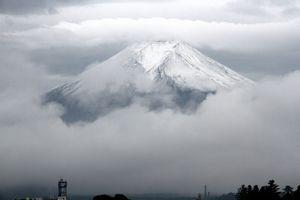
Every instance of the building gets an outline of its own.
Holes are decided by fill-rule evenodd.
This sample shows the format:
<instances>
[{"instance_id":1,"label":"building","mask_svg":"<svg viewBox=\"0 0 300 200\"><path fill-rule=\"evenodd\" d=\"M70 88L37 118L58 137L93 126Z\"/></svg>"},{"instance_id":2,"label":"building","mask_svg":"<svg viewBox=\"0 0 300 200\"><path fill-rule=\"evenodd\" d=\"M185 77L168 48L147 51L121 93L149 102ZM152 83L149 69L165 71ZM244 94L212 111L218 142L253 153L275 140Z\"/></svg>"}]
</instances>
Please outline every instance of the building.
<instances>
[{"instance_id":1,"label":"building","mask_svg":"<svg viewBox=\"0 0 300 200\"><path fill-rule=\"evenodd\" d=\"M60 179L58 183L58 198L56 199L61 200L67 200L67 181L63 179Z\"/></svg>"}]
</instances>

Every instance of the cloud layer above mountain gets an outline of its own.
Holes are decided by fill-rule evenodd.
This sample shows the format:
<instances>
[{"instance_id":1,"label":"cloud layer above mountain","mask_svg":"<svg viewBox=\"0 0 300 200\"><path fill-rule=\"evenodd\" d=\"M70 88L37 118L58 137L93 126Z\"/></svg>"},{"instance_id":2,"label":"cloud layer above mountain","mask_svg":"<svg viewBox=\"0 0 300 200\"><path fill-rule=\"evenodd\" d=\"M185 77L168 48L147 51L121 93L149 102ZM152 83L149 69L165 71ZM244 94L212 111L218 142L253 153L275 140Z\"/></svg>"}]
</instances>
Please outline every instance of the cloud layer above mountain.
<instances>
[{"instance_id":1,"label":"cloud layer above mountain","mask_svg":"<svg viewBox=\"0 0 300 200\"><path fill-rule=\"evenodd\" d=\"M83 3L75 0L61 1L18 1L11 1L1 0L0 5L0 26L2 47L7 51L6 45L12 43L18 51L22 50L29 54L30 58L39 64L48 68L51 72L61 74L76 74L83 71L84 67L96 61L102 61L133 42L144 40L173 38L187 41L208 55L240 72L255 79L260 78L267 74L283 74L299 69L299 57L297 53L299 49L299 2L293 0L283 3L273 0L256 1L252 0L227 0L199 1L193 0L183 1L179 0L153 1L130 1L125 0L107 1L87 1ZM41 12L41 10L52 10L56 11L52 13ZM15 9L24 9L25 11L14 13Z\"/></svg>"},{"instance_id":2,"label":"cloud layer above mountain","mask_svg":"<svg viewBox=\"0 0 300 200\"><path fill-rule=\"evenodd\" d=\"M254 78L260 77L266 74L281 74L289 72L299 68L299 57L297 53L299 50L299 20L295 20L284 22L253 24L222 23L174 19L153 18L149 19L135 19L124 18L120 19L105 19L84 21L79 23L63 22L49 26L37 27L24 30L7 30L2 33L1 41L3 45L2 48L6 50L13 46L18 51L22 51L28 54L28 57L35 62L48 68L53 73L75 74L83 71L86 66L95 62L104 60L116 53L131 43L147 40L156 40L177 39L185 41L208 55L242 73L247 74ZM10 21L3 20L4 26L10 27Z\"/></svg>"},{"instance_id":3,"label":"cloud layer above mountain","mask_svg":"<svg viewBox=\"0 0 300 200\"><path fill-rule=\"evenodd\" d=\"M19 185L37 184L49 187L55 186L58 177L63 176L69 178L71 193L126 192L130 193L149 192L197 192L206 183L213 192L229 192L240 184L263 183L270 178L276 178L283 184L299 184L298 167L300 163L299 150L299 106L300 96L297 89L300 85L299 44L299 2L290 0L283 3L274 0L256 1L239 0L235 1L197 1L193 0L183 1L90 1L84 4L79 1L40 1L38 5L33 1L27 1L26 6L16 5L16 1L0 0L0 158L1 162L0 176L2 188ZM59 118L64 109L56 105L42 106L40 96L52 88L67 81L93 64L104 60L133 42L160 39L176 39L183 40L220 62L258 81L254 88L242 88L212 95L191 115L171 111L151 112L135 103L117 110L91 123L68 126Z\"/></svg>"}]
</instances>

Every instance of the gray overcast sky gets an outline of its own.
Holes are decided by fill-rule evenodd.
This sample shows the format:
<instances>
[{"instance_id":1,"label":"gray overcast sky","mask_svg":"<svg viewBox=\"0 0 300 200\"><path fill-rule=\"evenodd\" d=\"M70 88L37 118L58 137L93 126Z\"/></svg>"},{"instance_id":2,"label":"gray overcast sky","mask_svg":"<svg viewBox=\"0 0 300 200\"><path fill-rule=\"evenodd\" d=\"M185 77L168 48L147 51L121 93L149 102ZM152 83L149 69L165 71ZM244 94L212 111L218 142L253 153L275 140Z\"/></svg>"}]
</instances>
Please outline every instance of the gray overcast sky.
<instances>
[{"instance_id":1,"label":"gray overcast sky","mask_svg":"<svg viewBox=\"0 0 300 200\"><path fill-rule=\"evenodd\" d=\"M294 0L286 1L266 0L262 1L248 0L229 0L223 1L219 0L205 1L188 0L164 1L83 1L72 0L64 1L47 1L0 0L1 41L7 43L17 43L27 49L29 44L30 48L29 53L34 61L46 66L52 72L73 74L82 71L86 65L96 60L100 61L114 54L126 45L137 41L153 39L167 39L171 37L177 39L184 40L205 53L238 71L255 79L260 78L265 75L282 74L298 69L299 58L298 54L299 48L299 1ZM111 43L109 50L104 52L101 48L104 43ZM82 38L92 42L79 46L78 42L83 43ZM78 56L78 52L86 53L81 60ZM46 37L48 41L47 46L43 45L43 41ZM76 63L74 63L70 57L76 57ZM47 49L51 46L51 51L47 54ZM61 51L62 47L71 51ZM52 56L61 58L53 60Z\"/></svg>"},{"instance_id":2,"label":"gray overcast sky","mask_svg":"<svg viewBox=\"0 0 300 200\"><path fill-rule=\"evenodd\" d=\"M299 65L300 57L300 0L211 0L121 1L88 1L70 0L61 1L39 0L0 0L0 179L2 188L19 185L33 185L40 184L51 187L59 176L67 176L72 184L70 191L76 193L127 192L131 193L154 192L167 192L196 193L202 185L208 184L213 192L230 192L241 184L262 184L270 178L276 178L283 184L299 185L300 176L298 168L300 161L299 152L299 106L300 96L297 89L300 85ZM64 109L56 105L41 106L39 97L51 88L64 82L83 71L91 64L105 60L131 43L147 40L166 40L176 39L185 41L209 56L242 74L257 81L257 86L252 89L240 89L211 96L194 115L175 113L169 110L157 113L149 112L137 103L112 113L92 123L67 126L59 118Z\"/></svg>"}]
</instances>

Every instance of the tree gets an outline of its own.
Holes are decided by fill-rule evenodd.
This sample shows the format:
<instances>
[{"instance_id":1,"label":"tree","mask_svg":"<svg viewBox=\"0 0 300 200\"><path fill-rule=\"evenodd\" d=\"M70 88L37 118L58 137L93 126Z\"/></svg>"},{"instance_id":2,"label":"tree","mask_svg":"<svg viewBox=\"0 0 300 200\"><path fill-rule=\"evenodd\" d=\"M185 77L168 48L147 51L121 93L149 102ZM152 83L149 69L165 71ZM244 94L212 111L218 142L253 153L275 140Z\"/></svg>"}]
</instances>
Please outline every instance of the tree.
<instances>
[{"instance_id":1,"label":"tree","mask_svg":"<svg viewBox=\"0 0 300 200\"><path fill-rule=\"evenodd\" d=\"M128 199L125 195L121 194L117 194L114 196L114 200L128 200Z\"/></svg>"},{"instance_id":2,"label":"tree","mask_svg":"<svg viewBox=\"0 0 300 200\"><path fill-rule=\"evenodd\" d=\"M279 187L275 182L274 180L270 180L267 185L263 186L259 189L258 185L251 186L253 185L248 185L247 187L244 185L241 186L235 196L237 200L300 200L300 184L294 192L292 186L286 186L280 193L280 189Z\"/></svg>"},{"instance_id":3,"label":"tree","mask_svg":"<svg viewBox=\"0 0 300 200\"><path fill-rule=\"evenodd\" d=\"M284 200L292 200L293 192L293 188L289 186L286 186L283 190L283 194L281 199Z\"/></svg>"},{"instance_id":4,"label":"tree","mask_svg":"<svg viewBox=\"0 0 300 200\"><path fill-rule=\"evenodd\" d=\"M252 186L250 185L248 185L247 190L247 199L251 199L252 193Z\"/></svg>"},{"instance_id":5,"label":"tree","mask_svg":"<svg viewBox=\"0 0 300 200\"><path fill-rule=\"evenodd\" d=\"M94 200L129 200L125 195L121 194L116 194L114 197L104 194L100 195L96 195L93 199Z\"/></svg>"},{"instance_id":6,"label":"tree","mask_svg":"<svg viewBox=\"0 0 300 200\"><path fill-rule=\"evenodd\" d=\"M93 196L93 200L113 200L114 198L108 195L104 194L100 195L98 195L94 197Z\"/></svg>"},{"instance_id":7,"label":"tree","mask_svg":"<svg viewBox=\"0 0 300 200\"><path fill-rule=\"evenodd\" d=\"M299 185L296 190L295 192L294 190L293 196L293 200L299 200L300 198L300 185Z\"/></svg>"},{"instance_id":8,"label":"tree","mask_svg":"<svg viewBox=\"0 0 300 200\"><path fill-rule=\"evenodd\" d=\"M265 200L268 198L267 186L262 186L259 191L259 193L260 199Z\"/></svg>"},{"instance_id":9,"label":"tree","mask_svg":"<svg viewBox=\"0 0 300 200\"><path fill-rule=\"evenodd\" d=\"M251 196L251 199L256 200L260 200L261 198L260 199L260 194L258 185L255 185L253 188Z\"/></svg>"},{"instance_id":10,"label":"tree","mask_svg":"<svg viewBox=\"0 0 300 200\"><path fill-rule=\"evenodd\" d=\"M239 200L248 200L247 197L247 187L246 189L245 185L242 185L238 190L237 194L236 195L236 199Z\"/></svg>"},{"instance_id":11,"label":"tree","mask_svg":"<svg viewBox=\"0 0 300 200\"><path fill-rule=\"evenodd\" d=\"M274 180L270 180L267 186L266 187L266 191L267 197L266 195L266 200L280 200L280 196L279 187L275 182Z\"/></svg>"}]
</instances>

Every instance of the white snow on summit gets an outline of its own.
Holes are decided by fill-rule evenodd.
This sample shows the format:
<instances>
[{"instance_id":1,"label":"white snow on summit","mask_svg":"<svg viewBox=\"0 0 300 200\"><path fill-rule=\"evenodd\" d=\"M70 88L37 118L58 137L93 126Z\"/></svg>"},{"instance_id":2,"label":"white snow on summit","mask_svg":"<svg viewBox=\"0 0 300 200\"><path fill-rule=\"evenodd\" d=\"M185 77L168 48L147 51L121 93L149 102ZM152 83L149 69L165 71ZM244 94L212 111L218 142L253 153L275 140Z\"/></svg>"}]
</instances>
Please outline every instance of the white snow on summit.
<instances>
[{"instance_id":1,"label":"white snow on summit","mask_svg":"<svg viewBox=\"0 0 300 200\"><path fill-rule=\"evenodd\" d=\"M182 85L202 90L208 90L222 88L228 88L232 87L236 84L244 82L250 82L247 79L230 69L210 58L204 55L194 48L193 48L186 43L177 41L167 41L165 42L152 42L135 45L131 47L136 53L136 59L137 63L144 68L145 68L146 72L150 74L152 78L156 78L158 72L163 72L164 75L169 77L180 85Z\"/></svg>"},{"instance_id":2,"label":"white snow on summit","mask_svg":"<svg viewBox=\"0 0 300 200\"><path fill-rule=\"evenodd\" d=\"M95 77L98 72L103 67L107 65L110 67L117 68L121 67L126 70L131 69L136 69L145 72L151 79L156 80L166 79L171 80L180 86L190 88L197 89L203 91L215 91L222 88L228 89L240 84L247 84L253 82L214 60L204 55L197 50L186 43L174 40L169 41L159 41L138 43L130 46L125 49L101 64L101 65L90 69L83 73L81 78L88 77Z\"/></svg>"}]
</instances>

